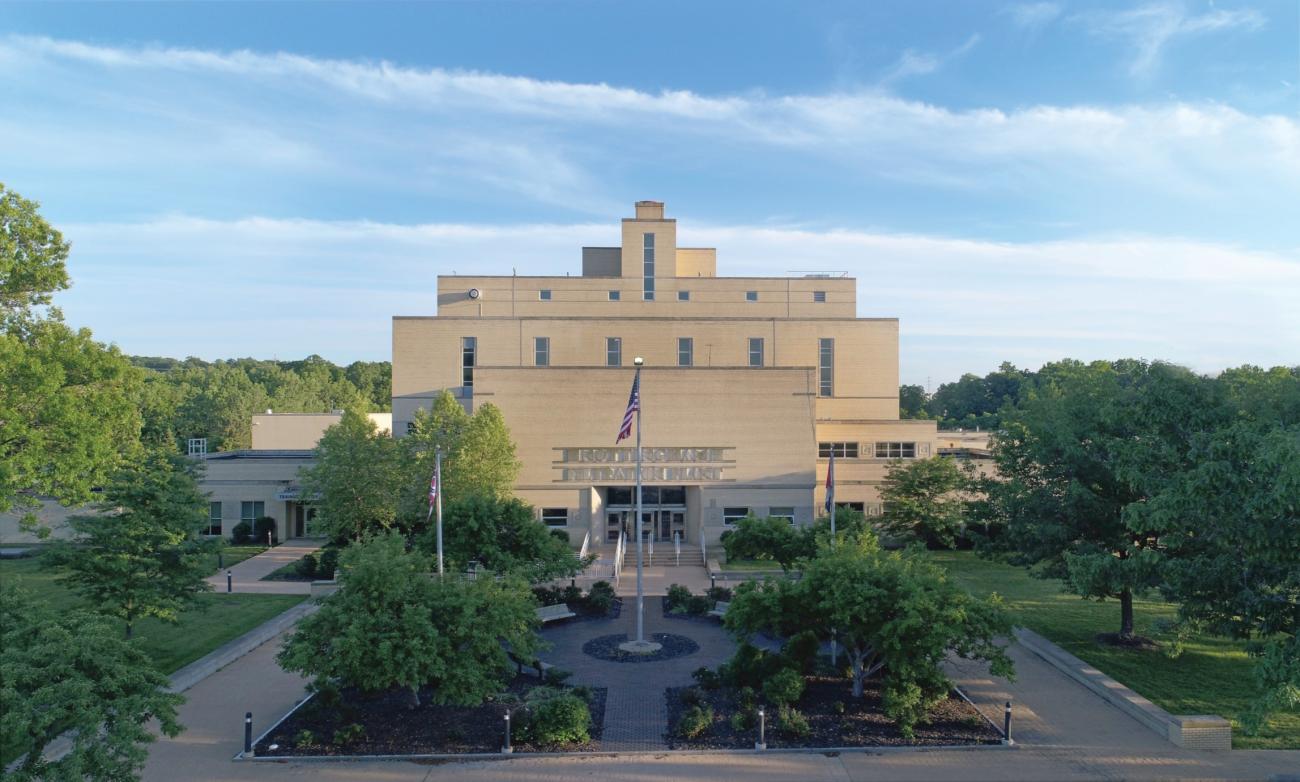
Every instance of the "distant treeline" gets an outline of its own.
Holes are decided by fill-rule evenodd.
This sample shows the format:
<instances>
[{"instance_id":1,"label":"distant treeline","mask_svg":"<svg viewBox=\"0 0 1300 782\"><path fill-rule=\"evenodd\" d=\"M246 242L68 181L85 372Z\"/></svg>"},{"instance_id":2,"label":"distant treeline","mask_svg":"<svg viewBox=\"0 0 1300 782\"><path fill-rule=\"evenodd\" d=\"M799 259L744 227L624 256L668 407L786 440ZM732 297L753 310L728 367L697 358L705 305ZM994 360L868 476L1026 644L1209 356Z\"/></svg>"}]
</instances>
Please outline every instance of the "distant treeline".
<instances>
[{"instance_id":1,"label":"distant treeline","mask_svg":"<svg viewBox=\"0 0 1300 782\"><path fill-rule=\"evenodd\" d=\"M128 356L132 364L147 370L139 401L143 426L142 440L160 444L171 442L183 450L189 438L207 437L209 451L241 449L251 446L251 415L270 409L280 412L324 412L353 408L375 413L391 409L391 363L356 361L342 368L314 354L298 361L278 361L243 358L209 362L192 357L182 360L164 357Z\"/></svg>"},{"instance_id":2,"label":"distant treeline","mask_svg":"<svg viewBox=\"0 0 1300 782\"><path fill-rule=\"evenodd\" d=\"M969 373L965 374L957 381L943 384L930 396L921 385L900 385L900 416L905 419L933 419L938 421L939 428L944 430L963 429L993 430L1000 427L1004 408L1017 405L1025 395L1042 386L1051 384L1061 373L1083 362L1066 360L1047 364L1038 370L1020 369L1008 362L1002 363L998 369L982 377ZM1223 372L1224 380L1261 373L1258 367L1245 366ZM1277 367L1267 371L1300 376L1300 367Z\"/></svg>"}]
</instances>

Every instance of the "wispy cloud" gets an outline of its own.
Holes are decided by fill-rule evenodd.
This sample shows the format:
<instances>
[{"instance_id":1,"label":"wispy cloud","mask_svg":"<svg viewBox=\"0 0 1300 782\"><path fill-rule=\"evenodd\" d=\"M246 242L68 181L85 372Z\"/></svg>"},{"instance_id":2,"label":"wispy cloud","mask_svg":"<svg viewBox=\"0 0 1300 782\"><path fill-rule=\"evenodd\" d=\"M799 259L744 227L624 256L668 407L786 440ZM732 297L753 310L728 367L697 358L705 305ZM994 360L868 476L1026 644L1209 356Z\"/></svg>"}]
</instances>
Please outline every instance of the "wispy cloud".
<instances>
[{"instance_id":1,"label":"wispy cloud","mask_svg":"<svg viewBox=\"0 0 1300 782\"><path fill-rule=\"evenodd\" d=\"M921 52L911 49L905 50L891 67L885 71L880 80L881 85L888 85L912 76L924 75L936 72L948 63L965 55L981 41L980 34L972 34L962 44L946 53L940 54Z\"/></svg>"},{"instance_id":2,"label":"wispy cloud","mask_svg":"<svg viewBox=\"0 0 1300 782\"><path fill-rule=\"evenodd\" d=\"M703 225L682 221L681 243L717 247L722 274L784 275L794 268L842 269L858 277L860 315L901 318L904 377L918 383L927 373L944 380L1008 360L1023 365L1050 358L1138 355L1176 360L1209 372L1230 363L1291 364L1300 353L1300 317L1291 300L1300 286L1300 258L1178 238L1144 236L1010 243L924 235L743 225ZM618 224L419 224L253 218L225 221L179 215L141 223L77 224L63 226L75 247L69 266L77 284L61 300L71 320L100 325L96 333L135 353L206 356L327 354L337 360L386 357L390 316L435 313L435 276L454 273L564 274L578 269L580 245L618 244ZM285 301L300 302L309 311L330 311L328 320L285 316Z\"/></svg>"},{"instance_id":3,"label":"wispy cloud","mask_svg":"<svg viewBox=\"0 0 1300 782\"><path fill-rule=\"evenodd\" d=\"M1121 40L1130 44L1133 50L1128 69L1132 76L1144 78L1150 76L1159 67L1162 56L1167 47L1178 39L1235 29L1247 31L1257 30L1265 25L1266 19L1258 10L1247 8L1227 10L1216 9L1200 14L1189 13L1182 3L1161 3L1145 5L1122 11L1094 11L1082 13L1077 17L1093 35Z\"/></svg>"},{"instance_id":4,"label":"wispy cloud","mask_svg":"<svg viewBox=\"0 0 1300 782\"><path fill-rule=\"evenodd\" d=\"M1015 26L1029 33L1036 33L1060 17L1064 9L1062 3L1052 2L1032 2L1015 4L1001 8L1001 13L1009 17Z\"/></svg>"}]
</instances>

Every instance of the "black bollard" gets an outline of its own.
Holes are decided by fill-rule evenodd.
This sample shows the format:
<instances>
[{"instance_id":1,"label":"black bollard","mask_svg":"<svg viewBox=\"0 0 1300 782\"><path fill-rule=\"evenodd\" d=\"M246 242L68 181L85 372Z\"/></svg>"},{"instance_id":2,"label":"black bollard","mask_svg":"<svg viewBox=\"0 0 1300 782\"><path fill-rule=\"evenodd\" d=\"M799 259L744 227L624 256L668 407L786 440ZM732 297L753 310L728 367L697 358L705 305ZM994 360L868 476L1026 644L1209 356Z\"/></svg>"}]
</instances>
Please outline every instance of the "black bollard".
<instances>
[{"instance_id":1,"label":"black bollard","mask_svg":"<svg viewBox=\"0 0 1300 782\"><path fill-rule=\"evenodd\" d=\"M505 743L502 749L502 754L511 754L513 750L511 743L511 733L510 724L511 720L509 712L508 710L504 715L505 723Z\"/></svg>"},{"instance_id":2,"label":"black bollard","mask_svg":"<svg viewBox=\"0 0 1300 782\"><path fill-rule=\"evenodd\" d=\"M233 584L232 571L227 571L227 592L229 593L233 592Z\"/></svg>"},{"instance_id":3,"label":"black bollard","mask_svg":"<svg viewBox=\"0 0 1300 782\"><path fill-rule=\"evenodd\" d=\"M244 723L244 755L251 757L253 754L252 716L251 712L246 712Z\"/></svg>"},{"instance_id":4,"label":"black bollard","mask_svg":"<svg viewBox=\"0 0 1300 782\"><path fill-rule=\"evenodd\" d=\"M1011 717L1012 715L1011 702L1007 701L1005 705L1004 718L1004 743L1009 745L1013 743L1011 736Z\"/></svg>"}]
</instances>

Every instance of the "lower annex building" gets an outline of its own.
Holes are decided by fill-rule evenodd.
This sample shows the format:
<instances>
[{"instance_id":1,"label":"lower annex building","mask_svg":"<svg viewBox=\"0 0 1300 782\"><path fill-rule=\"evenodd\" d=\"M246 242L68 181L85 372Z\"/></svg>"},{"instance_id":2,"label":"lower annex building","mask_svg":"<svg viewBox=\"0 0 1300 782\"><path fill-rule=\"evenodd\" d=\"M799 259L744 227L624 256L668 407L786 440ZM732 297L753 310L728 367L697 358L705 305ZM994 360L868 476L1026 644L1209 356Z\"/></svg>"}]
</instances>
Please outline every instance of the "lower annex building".
<instances>
[{"instance_id":1,"label":"lower annex building","mask_svg":"<svg viewBox=\"0 0 1300 782\"><path fill-rule=\"evenodd\" d=\"M393 317L393 433L402 437L417 411L447 389L470 411L488 402L501 408L523 465L514 492L536 507L543 523L567 531L574 546L590 531L593 541L614 540L634 516L634 439L614 444L633 380L633 357L644 357L641 391L644 466L643 534L654 539L713 543L745 514L788 517L794 524L809 524L824 504L828 459L835 454L835 503L878 514L880 484L889 460L927 457L939 451L934 421L899 420L898 319L857 316L857 280L840 273L794 277L718 277L715 249L678 247L676 220L665 217L663 203L642 200L622 223L621 247L582 247L582 276L438 276L436 315Z\"/></svg>"}]
</instances>

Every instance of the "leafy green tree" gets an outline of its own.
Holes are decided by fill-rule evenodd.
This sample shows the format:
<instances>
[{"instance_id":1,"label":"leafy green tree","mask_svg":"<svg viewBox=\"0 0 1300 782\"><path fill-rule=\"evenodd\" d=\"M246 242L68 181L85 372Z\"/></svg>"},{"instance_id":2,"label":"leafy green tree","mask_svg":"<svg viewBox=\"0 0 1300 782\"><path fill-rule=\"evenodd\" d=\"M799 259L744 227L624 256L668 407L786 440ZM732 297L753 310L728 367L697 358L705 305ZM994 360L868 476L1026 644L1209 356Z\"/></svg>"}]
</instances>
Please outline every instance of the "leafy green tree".
<instances>
[{"instance_id":1,"label":"leafy green tree","mask_svg":"<svg viewBox=\"0 0 1300 782\"><path fill-rule=\"evenodd\" d=\"M1161 584L1166 545L1157 527L1148 526L1140 509L1161 486L1155 477L1180 470L1187 462L1188 434L1208 424L1219 413L1205 379L1169 364L1127 360L1088 364L1068 361L1042 368L1039 387L1018 406L1004 412L1003 429L994 438L994 456L999 478L980 482L980 488L989 497L983 507L1005 531L990 545L1009 553L1014 563L1032 566L1034 575L1064 579L1068 588L1085 598L1118 599L1120 606L1119 642L1133 639L1133 597Z\"/></svg>"},{"instance_id":2,"label":"leafy green tree","mask_svg":"<svg viewBox=\"0 0 1300 782\"><path fill-rule=\"evenodd\" d=\"M133 402L140 376L116 349L94 341L90 331L69 329L52 303L54 293L69 286L65 263L70 248L61 235L39 215L38 205L0 184L0 390L0 513L17 506L25 512L24 523L34 524L33 510L45 496L71 506L91 500L91 492L138 444L140 421Z\"/></svg>"},{"instance_id":3,"label":"leafy green tree","mask_svg":"<svg viewBox=\"0 0 1300 782\"><path fill-rule=\"evenodd\" d=\"M929 415L926 409L927 397L924 386L905 384L900 386L899 392L900 412L900 419L927 419Z\"/></svg>"},{"instance_id":4,"label":"leafy green tree","mask_svg":"<svg viewBox=\"0 0 1300 782\"><path fill-rule=\"evenodd\" d=\"M0 583L0 740L0 756L18 758L17 764L4 778L15 780L94 780L113 781L137 779L147 756L146 745L155 740L148 726L156 718L163 734L175 737L182 729L175 716L183 697L167 692L168 681L137 646L123 640L110 620L81 610L55 614L16 589ZM55 739L66 733L72 738L71 750L57 761L47 761L42 755Z\"/></svg>"},{"instance_id":5,"label":"leafy green tree","mask_svg":"<svg viewBox=\"0 0 1300 782\"><path fill-rule=\"evenodd\" d=\"M197 463L183 457L154 451L146 453L137 464L119 471L105 486L98 516L73 516L68 522L76 534L76 541L58 543L47 555L48 563L67 569L60 578L100 611L125 621L128 639L137 620L149 616L175 622L179 613L193 601L195 595L209 588L205 581L212 544L199 538L198 532L207 525L207 500L197 486Z\"/></svg>"},{"instance_id":6,"label":"leafy green tree","mask_svg":"<svg viewBox=\"0 0 1300 782\"><path fill-rule=\"evenodd\" d=\"M304 496L314 498L319 522L328 530L331 538L338 542L361 539L365 535L392 529L397 525L397 499L402 474L397 441L377 428L367 416L355 410L347 410L339 422L326 430L317 445L315 463L301 472L301 483Z\"/></svg>"},{"instance_id":7,"label":"leafy green tree","mask_svg":"<svg viewBox=\"0 0 1300 782\"><path fill-rule=\"evenodd\" d=\"M952 687L942 668L949 655L988 661L994 675L1012 678L1013 665L995 639L1011 633L1011 623L996 596L979 600L949 581L945 572L920 556L903 552L882 552L868 534L851 543L823 549L805 567L801 581L772 580L742 584L736 591L725 618L726 627L742 640L754 632L767 631L789 637L805 632L829 642L832 628L850 663L853 697L863 697L865 680L878 673L882 678L884 714L899 725L905 736Z\"/></svg>"},{"instance_id":8,"label":"leafy green tree","mask_svg":"<svg viewBox=\"0 0 1300 782\"><path fill-rule=\"evenodd\" d=\"M894 461L889 465L880 491L883 507L880 523L882 531L901 538L913 538L950 548L954 546L964 526L965 498L963 492L970 481L957 461L946 457L934 457L927 459Z\"/></svg>"},{"instance_id":9,"label":"leafy green tree","mask_svg":"<svg viewBox=\"0 0 1300 782\"><path fill-rule=\"evenodd\" d=\"M417 552L407 552L403 537L390 532L347 547L340 556L341 589L323 600L319 611L301 621L276 658L284 669L315 677L317 687L348 686L374 693L397 688L407 690L412 708L419 705L421 688L432 687L432 702L474 706L502 689L512 670L505 648L530 658L537 648L535 605L524 583L516 580L440 578L431 575L429 558Z\"/></svg>"},{"instance_id":10,"label":"leafy green tree","mask_svg":"<svg viewBox=\"0 0 1300 782\"><path fill-rule=\"evenodd\" d=\"M926 404L930 417L940 419L940 427L945 429L978 427L990 430L996 429L1001 419L1000 412L1004 407L1015 404L1025 392L1033 387L1036 381L1035 374L1017 369L1014 365L1004 362L997 370L983 377L967 373L956 382L941 384Z\"/></svg>"},{"instance_id":11,"label":"leafy green tree","mask_svg":"<svg viewBox=\"0 0 1300 782\"><path fill-rule=\"evenodd\" d=\"M589 563L580 561L568 544L551 535L551 531L536 518L533 507L515 498L501 498L479 495L470 496L444 503L444 555L448 570L465 569L472 561L491 572L517 574L532 583L573 576ZM420 548L432 553L436 543L430 531L420 538Z\"/></svg>"},{"instance_id":12,"label":"leafy green tree","mask_svg":"<svg viewBox=\"0 0 1300 782\"><path fill-rule=\"evenodd\" d=\"M784 571L788 572L799 562L814 555L817 546L811 529L796 527L784 518L769 517L760 519L751 515L739 520L735 528L724 533L721 540L729 560L762 559L776 561Z\"/></svg>"}]
</instances>

